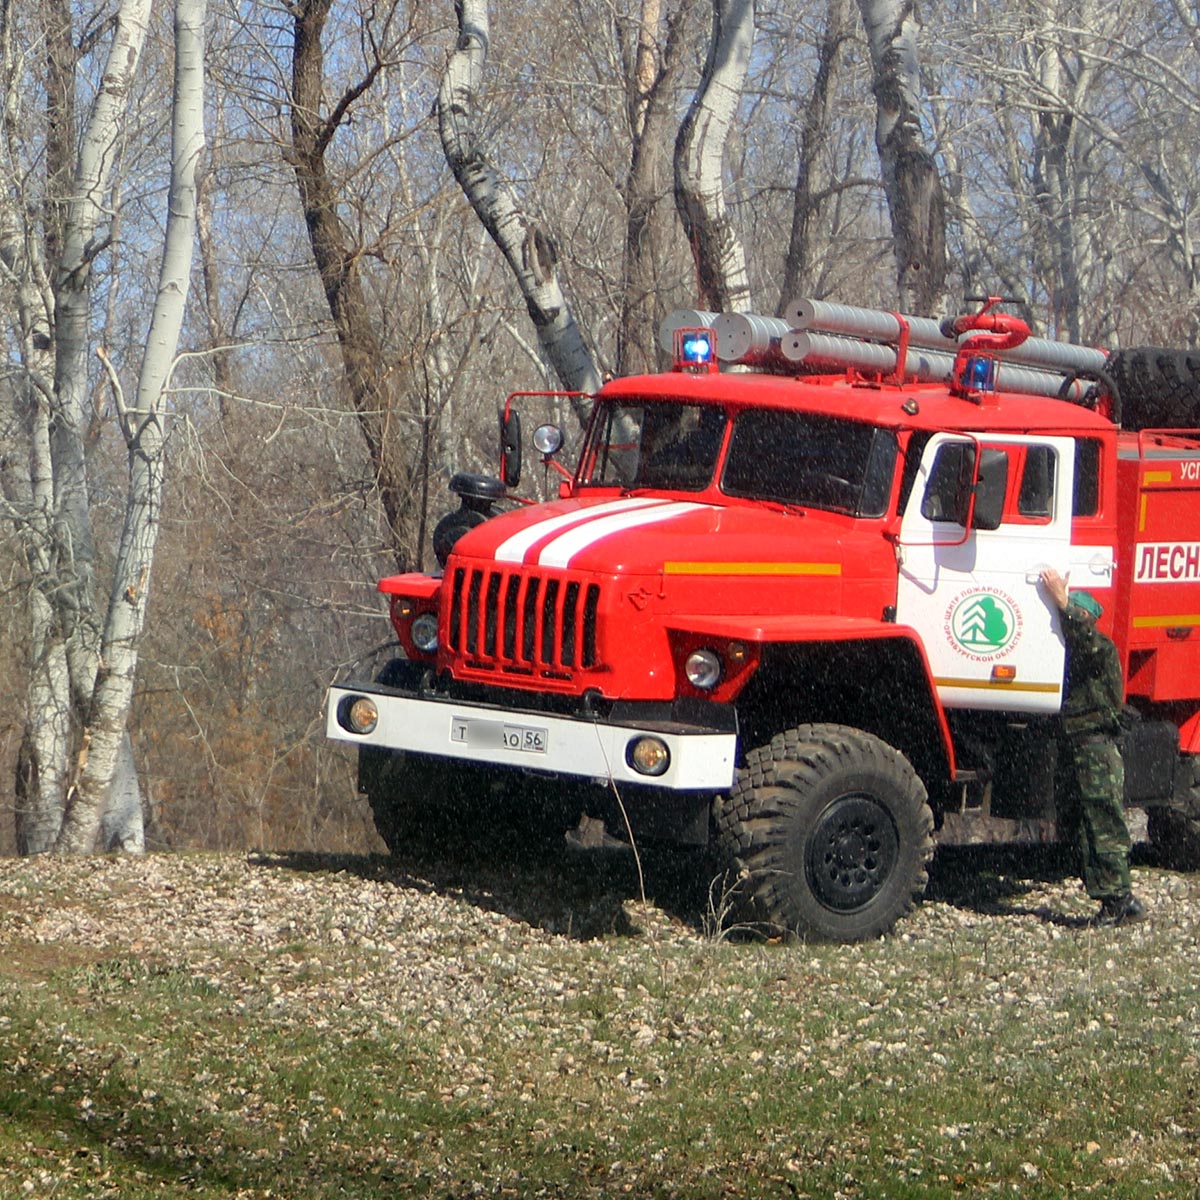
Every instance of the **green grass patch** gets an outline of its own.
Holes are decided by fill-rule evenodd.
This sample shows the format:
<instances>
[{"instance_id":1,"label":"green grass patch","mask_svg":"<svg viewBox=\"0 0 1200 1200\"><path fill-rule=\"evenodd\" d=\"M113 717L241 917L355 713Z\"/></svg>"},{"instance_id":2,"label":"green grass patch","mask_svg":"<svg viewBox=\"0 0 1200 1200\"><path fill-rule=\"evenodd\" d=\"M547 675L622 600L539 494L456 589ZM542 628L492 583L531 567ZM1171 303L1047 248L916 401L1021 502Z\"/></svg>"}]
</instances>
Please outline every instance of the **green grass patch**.
<instances>
[{"instance_id":1,"label":"green grass patch","mask_svg":"<svg viewBox=\"0 0 1200 1200\"><path fill-rule=\"evenodd\" d=\"M427 914L403 885L367 876L370 946L328 932L355 927L355 883L330 878L329 890L346 889L344 907L287 920L292 877L275 869L251 881L271 892L281 916L175 941L140 930L99 947L16 939L8 944L0 976L0 1196L144 1199L167 1196L268 1198L437 1196L681 1197L1194 1196L1200 1188L1200 982L1179 925L1105 934L1018 922L1013 915L921 914L912 933L857 947L733 945L652 932L582 942L462 906L456 894Z\"/></svg>"}]
</instances>

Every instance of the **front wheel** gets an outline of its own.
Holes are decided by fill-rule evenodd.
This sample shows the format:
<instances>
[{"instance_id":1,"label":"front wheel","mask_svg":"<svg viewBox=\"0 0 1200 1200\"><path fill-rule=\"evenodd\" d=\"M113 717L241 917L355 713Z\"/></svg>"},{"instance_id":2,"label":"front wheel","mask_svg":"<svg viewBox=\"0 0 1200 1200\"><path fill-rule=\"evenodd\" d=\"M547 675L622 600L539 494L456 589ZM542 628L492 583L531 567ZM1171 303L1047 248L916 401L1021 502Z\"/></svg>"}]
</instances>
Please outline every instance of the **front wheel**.
<instances>
[{"instance_id":1,"label":"front wheel","mask_svg":"<svg viewBox=\"0 0 1200 1200\"><path fill-rule=\"evenodd\" d=\"M423 856L461 848L475 839L486 826L484 817L489 789L488 779L479 768L432 756L362 746L359 763L359 790L367 794L377 830L391 854Z\"/></svg>"},{"instance_id":2,"label":"front wheel","mask_svg":"<svg viewBox=\"0 0 1200 1200\"><path fill-rule=\"evenodd\" d=\"M833 725L804 725L776 736L768 745L750 752L729 794L718 798L713 810L718 850L741 878L750 920L799 935L844 942L864 940L889 931L924 891L933 850L933 820L924 787L906 758L875 736L848 727Z\"/></svg>"}]
</instances>

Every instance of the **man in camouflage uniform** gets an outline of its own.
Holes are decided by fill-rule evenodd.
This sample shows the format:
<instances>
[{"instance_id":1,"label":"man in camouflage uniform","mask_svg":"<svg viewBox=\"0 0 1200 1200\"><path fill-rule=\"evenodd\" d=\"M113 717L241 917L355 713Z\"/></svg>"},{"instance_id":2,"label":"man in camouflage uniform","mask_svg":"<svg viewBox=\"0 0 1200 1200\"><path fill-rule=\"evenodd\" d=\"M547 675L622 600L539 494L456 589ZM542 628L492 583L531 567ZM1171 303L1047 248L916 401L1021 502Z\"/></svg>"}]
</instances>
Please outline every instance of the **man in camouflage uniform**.
<instances>
[{"instance_id":1,"label":"man in camouflage uniform","mask_svg":"<svg viewBox=\"0 0 1200 1200\"><path fill-rule=\"evenodd\" d=\"M1059 610L1066 649L1065 697L1060 721L1059 762L1056 783L1057 810L1061 826L1075 837L1081 858L1083 881L1089 896L1102 902L1096 924L1113 925L1139 920L1146 914L1141 902L1132 894L1129 864L1131 841L1123 811L1124 769L1116 739L1123 702L1123 679L1117 647L1096 626L1103 607L1088 591L1068 591L1065 577L1053 570L1042 571L1041 580Z\"/></svg>"}]
</instances>

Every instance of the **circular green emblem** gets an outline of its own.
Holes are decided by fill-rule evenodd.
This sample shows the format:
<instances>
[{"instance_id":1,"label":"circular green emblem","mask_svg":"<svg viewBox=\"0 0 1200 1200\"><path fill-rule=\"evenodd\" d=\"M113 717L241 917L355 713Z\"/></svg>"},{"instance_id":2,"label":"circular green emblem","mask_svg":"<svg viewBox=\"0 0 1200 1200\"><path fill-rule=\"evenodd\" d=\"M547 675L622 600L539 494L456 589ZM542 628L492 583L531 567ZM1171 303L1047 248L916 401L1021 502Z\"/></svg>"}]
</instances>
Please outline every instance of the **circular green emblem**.
<instances>
[{"instance_id":1,"label":"circular green emblem","mask_svg":"<svg viewBox=\"0 0 1200 1200\"><path fill-rule=\"evenodd\" d=\"M1009 598L993 590L982 590L963 594L951 604L946 617L946 629L953 643L964 653L974 656L993 656L1010 645L1020 629L1020 619Z\"/></svg>"}]
</instances>

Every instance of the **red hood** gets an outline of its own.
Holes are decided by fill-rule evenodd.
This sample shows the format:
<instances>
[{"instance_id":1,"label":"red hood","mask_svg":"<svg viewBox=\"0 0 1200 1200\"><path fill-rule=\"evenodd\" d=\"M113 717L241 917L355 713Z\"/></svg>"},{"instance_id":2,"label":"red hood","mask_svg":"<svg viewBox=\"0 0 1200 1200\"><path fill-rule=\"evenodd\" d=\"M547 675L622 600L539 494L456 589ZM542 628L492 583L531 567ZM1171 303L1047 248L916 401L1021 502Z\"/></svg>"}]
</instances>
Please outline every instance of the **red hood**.
<instances>
[{"instance_id":1,"label":"red hood","mask_svg":"<svg viewBox=\"0 0 1200 1200\"><path fill-rule=\"evenodd\" d=\"M455 545L454 556L532 567L627 575L687 572L688 566L732 564L766 567L776 563L784 574L840 575L843 561L842 529L833 527L816 514L785 513L763 506L720 506L660 497L638 496L611 498L567 499L506 513L471 530Z\"/></svg>"}]
</instances>

